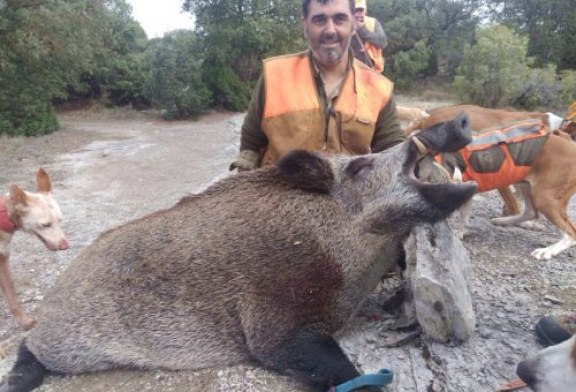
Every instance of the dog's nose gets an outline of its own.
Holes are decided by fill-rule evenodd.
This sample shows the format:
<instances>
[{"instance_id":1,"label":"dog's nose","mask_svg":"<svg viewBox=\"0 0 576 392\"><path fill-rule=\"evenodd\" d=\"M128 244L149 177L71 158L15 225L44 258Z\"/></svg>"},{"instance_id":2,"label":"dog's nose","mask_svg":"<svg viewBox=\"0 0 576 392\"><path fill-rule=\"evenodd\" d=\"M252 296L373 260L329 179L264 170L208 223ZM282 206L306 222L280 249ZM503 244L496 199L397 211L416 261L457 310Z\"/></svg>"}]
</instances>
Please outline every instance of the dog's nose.
<instances>
[{"instance_id":1,"label":"dog's nose","mask_svg":"<svg viewBox=\"0 0 576 392\"><path fill-rule=\"evenodd\" d=\"M64 238L59 242L58 247L58 249L61 250L65 250L69 248L69 243L67 239L65 238Z\"/></svg>"},{"instance_id":2,"label":"dog's nose","mask_svg":"<svg viewBox=\"0 0 576 392\"><path fill-rule=\"evenodd\" d=\"M530 361L526 360L528 361L523 361L518 364L516 371L516 373L521 380L525 382L528 386L532 387L536 382L537 380L535 377Z\"/></svg>"}]
</instances>

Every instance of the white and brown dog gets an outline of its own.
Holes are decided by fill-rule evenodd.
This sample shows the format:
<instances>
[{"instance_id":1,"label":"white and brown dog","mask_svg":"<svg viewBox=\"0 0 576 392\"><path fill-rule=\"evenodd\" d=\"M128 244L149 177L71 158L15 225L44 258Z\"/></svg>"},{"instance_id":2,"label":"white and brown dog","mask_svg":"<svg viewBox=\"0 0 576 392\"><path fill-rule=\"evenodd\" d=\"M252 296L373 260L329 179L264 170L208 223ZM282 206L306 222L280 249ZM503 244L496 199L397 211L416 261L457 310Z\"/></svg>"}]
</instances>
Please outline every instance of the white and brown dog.
<instances>
[{"instance_id":1,"label":"white and brown dog","mask_svg":"<svg viewBox=\"0 0 576 392\"><path fill-rule=\"evenodd\" d=\"M31 328L35 325L36 321L25 313L18 299L8 261L10 253L10 244L14 233L19 230L36 235L45 245L51 251L68 249L69 243L60 226L62 215L59 207L51 194L51 181L46 172L40 168L36 173L37 187L37 193L25 191L15 184L10 185L9 193L4 196L0 195L0 287L5 297L10 311L15 317L20 325L26 330Z\"/></svg>"},{"instance_id":2,"label":"white and brown dog","mask_svg":"<svg viewBox=\"0 0 576 392\"><path fill-rule=\"evenodd\" d=\"M547 348L541 351L534 356L523 361L517 366L516 372L518 376L524 382L535 392L572 392L576 391L576 335L562 343Z\"/></svg>"}]
</instances>

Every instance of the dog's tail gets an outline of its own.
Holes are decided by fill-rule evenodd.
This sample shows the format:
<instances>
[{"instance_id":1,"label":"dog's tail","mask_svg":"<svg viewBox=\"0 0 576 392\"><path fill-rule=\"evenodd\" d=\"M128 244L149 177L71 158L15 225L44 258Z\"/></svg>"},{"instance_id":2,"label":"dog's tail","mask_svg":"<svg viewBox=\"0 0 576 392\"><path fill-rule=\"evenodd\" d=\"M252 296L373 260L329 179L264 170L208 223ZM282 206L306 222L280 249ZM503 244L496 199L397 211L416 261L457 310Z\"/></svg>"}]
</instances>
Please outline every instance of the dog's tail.
<instances>
[{"instance_id":1,"label":"dog's tail","mask_svg":"<svg viewBox=\"0 0 576 392\"><path fill-rule=\"evenodd\" d=\"M16 362L4 381L4 383L0 385L0 392L26 392L34 390L41 385L48 371L45 366L41 363L27 347L24 341L20 346L17 357Z\"/></svg>"}]
</instances>

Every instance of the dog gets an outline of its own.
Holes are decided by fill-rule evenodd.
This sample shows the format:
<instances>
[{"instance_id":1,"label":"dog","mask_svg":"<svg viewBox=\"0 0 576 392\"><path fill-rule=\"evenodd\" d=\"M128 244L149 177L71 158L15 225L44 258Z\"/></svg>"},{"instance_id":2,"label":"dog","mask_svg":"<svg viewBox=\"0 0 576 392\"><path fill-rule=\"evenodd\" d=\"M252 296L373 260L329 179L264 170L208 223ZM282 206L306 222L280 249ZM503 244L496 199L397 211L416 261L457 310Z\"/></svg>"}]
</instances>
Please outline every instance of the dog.
<instances>
[{"instance_id":1,"label":"dog","mask_svg":"<svg viewBox=\"0 0 576 392\"><path fill-rule=\"evenodd\" d=\"M23 231L37 236L49 250L55 251L68 249L69 243L61 228L62 213L59 206L51 194L52 187L50 179L45 170L41 168L36 172L37 189L36 193L25 191L15 184L10 184L9 193L4 196L0 196L0 287L10 310L22 328L29 331L37 321L25 313L18 299L8 262L10 253L10 245L13 235L17 231Z\"/></svg>"},{"instance_id":2,"label":"dog","mask_svg":"<svg viewBox=\"0 0 576 392\"><path fill-rule=\"evenodd\" d=\"M553 113L537 112L513 111L498 109L485 108L477 105L451 105L434 109L427 115L418 120L411 123L404 131L407 135L435 124L441 123L450 120L460 113L465 112L468 114L470 122L470 128L475 131L489 130L526 120L533 119L538 119L547 124L550 130L554 130L557 135L564 136L570 133L572 129L569 123ZM497 188L505 204L504 214L516 215L520 214L520 208L517 200L513 192L510 187ZM576 137L576 128L573 133Z\"/></svg>"},{"instance_id":3,"label":"dog","mask_svg":"<svg viewBox=\"0 0 576 392\"><path fill-rule=\"evenodd\" d=\"M576 388L576 335L570 339L557 345L546 348L534 356L519 363L516 370L517 375L524 382L535 392L573 392Z\"/></svg>"},{"instance_id":4,"label":"dog","mask_svg":"<svg viewBox=\"0 0 576 392\"><path fill-rule=\"evenodd\" d=\"M412 128L415 124L419 123L430 116L424 109L416 107L412 107L397 105L396 108L398 120L402 122L407 123L407 128Z\"/></svg>"},{"instance_id":5,"label":"dog","mask_svg":"<svg viewBox=\"0 0 576 392\"><path fill-rule=\"evenodd\" d=\"M447 170L454 174L456 167L462 174L462 181L475 181L479 184L478 193L514 185L519 192L525 206L524 211L520 214L491 219L493 224L503 226L517 225L537 218L540 212L562 232L562 238L557 242L547 247L536 249L530 254L537 259L550 259L576 244L576 227L568 220L567 209L568 202L576 190L576 144L568 137L550 133L546 126L540 120L534 119L515 124L503 130L485 130L476 134L471 144L455 153L443 153L435 156ZM463 217L463 233L468 225L471 211L469 202L461 210ZM488 170L480 165L486 163L491 164L493 168ZM512 136L506 141L503 135ZM532 152L527 153L527 148L533 148ZM530 136L522 140L523 135Z\"/></svg>"}]
</instances>

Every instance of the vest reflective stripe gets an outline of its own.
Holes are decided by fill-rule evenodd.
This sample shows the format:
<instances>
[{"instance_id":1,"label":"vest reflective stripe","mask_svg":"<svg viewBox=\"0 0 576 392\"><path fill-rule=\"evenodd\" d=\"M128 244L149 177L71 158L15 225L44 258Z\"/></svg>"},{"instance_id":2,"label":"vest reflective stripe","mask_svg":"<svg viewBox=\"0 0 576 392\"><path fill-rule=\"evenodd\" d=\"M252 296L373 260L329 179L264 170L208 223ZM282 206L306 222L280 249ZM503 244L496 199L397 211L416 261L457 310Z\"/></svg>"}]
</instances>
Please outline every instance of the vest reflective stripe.
<instances>
[{"instance_id":1,"label":"vest reflective stripe","mask_svg":"<svg viewBox=\"0 0 576 392\"><path fill-rule=\"evenodd\" d=\"M316 87L307 51L298 54L283 56L265 60L264 65L265 101L263 115L262 128L268 139L268 144L262 160L262 165L272 164L290 151L297 148L315 151L323 150L332 153L361 154L369 153L376 121L379 113L388 102L392 93L393 85L388 79L376 73L355 59L352 71L347 73L334 108L334 116L329 116L327 125Z\"/></svg>"}]
</instances>

